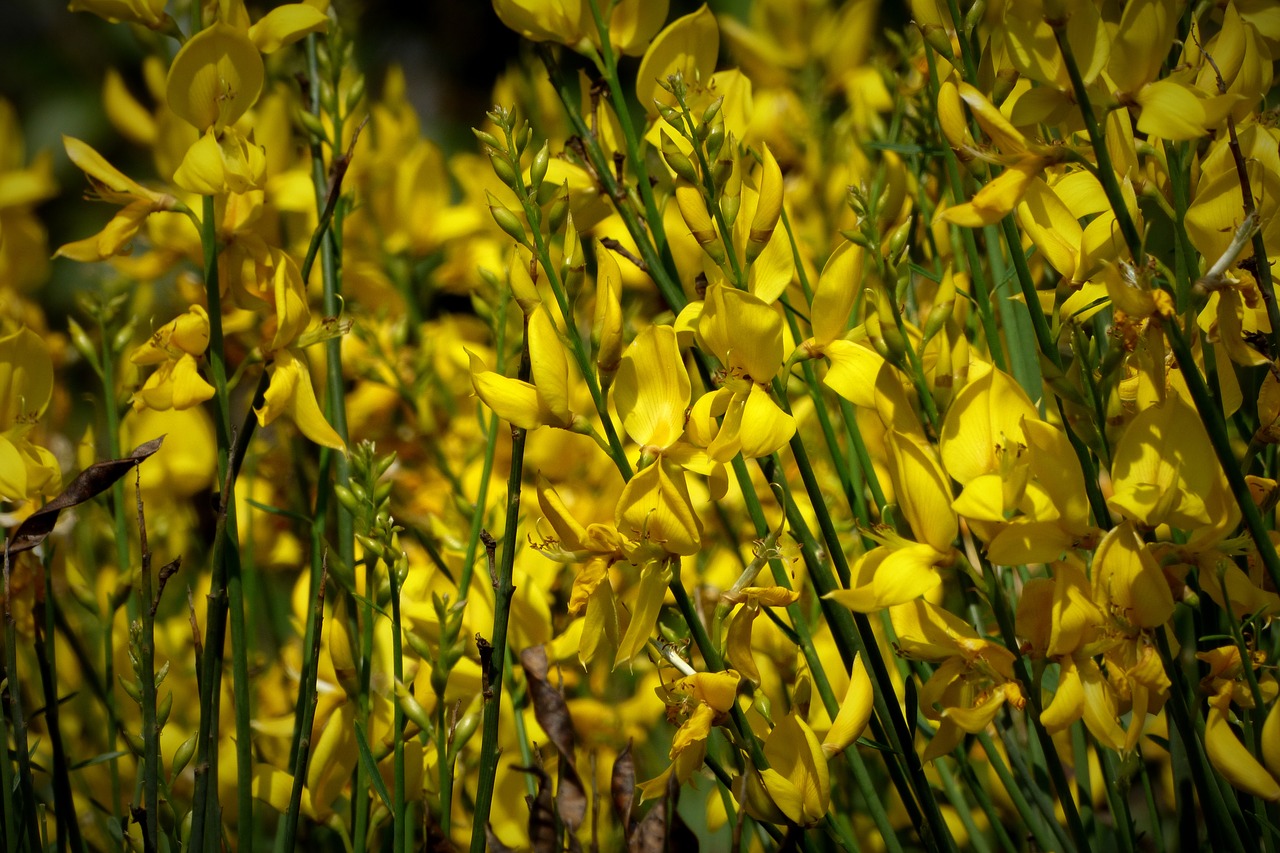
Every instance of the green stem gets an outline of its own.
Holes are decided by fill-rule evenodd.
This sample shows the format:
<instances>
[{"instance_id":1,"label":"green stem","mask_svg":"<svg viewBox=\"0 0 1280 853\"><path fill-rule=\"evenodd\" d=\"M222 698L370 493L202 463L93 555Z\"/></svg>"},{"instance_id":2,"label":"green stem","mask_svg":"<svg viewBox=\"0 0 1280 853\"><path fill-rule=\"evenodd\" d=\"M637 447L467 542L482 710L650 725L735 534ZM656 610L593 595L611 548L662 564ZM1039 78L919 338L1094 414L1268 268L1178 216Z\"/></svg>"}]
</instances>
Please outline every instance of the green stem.
<instances>
[{"instance_id":1,"label":"green stem","mask_svg":"<svg viewBox=\"0 0 1280 853\"><path fill-rule=\"evenodd\" d=\"M406 797L406 775L404 741L405 716L401 703L396 701L393 706L393 732L394 746L393 769L394 780L393 795L393 853L407 853L408 821ZM400 588L400 583L395 565L388 565L392 610L392 647L393 673L397 686L404 682ZM439 704L443 704L443 697L439 697Z\"/></svg>"},{"instance_id":2,"label":"green stem","mask_svg":"<svg viewBox=\"0 0 1280 853\"><path fill-rule=\"evenodd\" d=\"M1125 203L1122 191L1105 144L1105 138L1091 104L1088 91L1067 38L1065 22L1053 25L1053 32L1068 72L1076 102L1080 110L1097 161L1098 177L1103 187L1127 246L1136 264L1143 257L1141 237Z\"/></svg>"},{"instance_id":3,"label":"green stem","mask_svg":"<svg viewBox=\"0 0 1280 853\"><path fill-rule=\"evenodd\" d=\"M609 35L609 21L600 11L598 0L590 0L591 11L601 42L600 54L602 62L601 72L608 86L627 150L627 156L636 175L638 190L645 208L646 220L653 240L655 253L669 262L669 258L662 218L657 206L644 157L641 152L640 140L633 123L617 68L617 57L613 50Z\"/></svg>"},{"instance_id":4,"label":"green stem","mask_svg":"<svg viewBox=\"0 0 1280 853\"><path fill-rule=\"evenodd\" d=\"M237 752L237 779L241 826L252 826L252 761L248 698L247 651L244 645L244 626L240 584L239 540L236 513L234 474L230 471L232 439L217 258L218 252L215 201L212 196L204 196L201 234L210 327L209 362L215 393L218 475L222 490L219 501L219 521L213 552L213 571L208 602L201 685L201 705L191 846L195 852L218 844L219 830L217 785L218 709L220 702L227 612L231 610ZM246 832L244 837L251 840L252 832Z\"/></svg>"},{"instance_id":5,"label":"green stem","mask_svg":"<svg viewBox=\"0 0 1280 853\"><path fill-rule=\"evenodd\" d=\"M785 608L792 623L796 643L800 648L828 714L834 719L840 704L833 690L822 659L813 640L812 628L802 606L797 602ZM901 850L896 831L892 826L884 809L880 790L875 786L855 744L844 750L853 770L856 782L866 801L866 807L885 841L887 852L894 853ZM733 460L735 474L743 494L745 505L759 537L766 538L770 533L763 509L742 459L738 457ZM771 557L768 561L774 582L786 589L793 589L788 572L779 559ZM890 766L891 775L896 773L896 766Z\"/></svg>"},{"instance_id":6,"label":"green stem","mask_svg":"<svg viewBox=\"0 0 1280 853\"><path fill-rule=\"evenodd\" d=\"M18 644L15 620L12 611L11 558L7 543L4 554L4 576L5 657L6 661L1 698L6 705L5 712L12 726L14 751L17 757L19 778L17 788L21 801L21 816L16 808L7 817L6 826L22 824L25 828L27 849L33 853L43 849L40 841L36 802L27 734L27 725L22 706L17 653ZM8 766L8 749L5 742L5 755L0 763ZM11 786L6 789L6 796L15 789ZM16 844L12 849L19 849Z\"/></svg>"},{"instance_id":7,"label":"green stem","mask_svg":"<svg viewBox=\"0 0 1280 853\"><path fill-rule=\"evenodd\" d=\"M98 319L101 344L101 354L103 393L107 439L107 459L121 459L120 434L120 417L115 378L115 348L104 317L100 312ZM123 480L116 480L112 485L112 505L117 571L124 574L130 564L127 524L124 512L125 492ZM107 614L104 629L104 679L108 685L114 685L114 611ZM108 730L107 752L117 752L117 709L114 689L108 689L106 702ZM109 763L112 797L109 811L115 818L121 802L118 759L112 758Z\"/></svg>"},{"instance_id":8,"label":"green stem","mask_svg":"<svg viewBox=\"0 0 1280 853\"><path fill-rule=\"evenodd\" d=\"M1240 509L1246 525L1273 584L1280 589L1280 559L1271 540L1259 509L1252 497L1244 475L1235 458L1220 407L1213 400L1195 362L1188 344L1176 322L1172 319L1164 324L1165 333L1215 453L1226 476L1229 487Z\"/></svg>"},{"instance_id":9,"label":"green stem","mask_svg":"<svg viewBox=\"0 0 1280 853\"><path fill-rule=\"evenodd\" d=\"M964 246L975 305L993 362L998 369L1007 372L1008 366L992 311L991 289L979 256L975 234L970 228L959 228L961 240ZM949 146L944 146L944 159L949 187L953 198L958 204L967 198L963 180L955 153ZM939 84L935 59L931 48L926 47L925 51L929 72L930 93L936 105ZM937 120L935 111L934 121L938 138L944 138Z\"/></svg>"},{"instance_id":10,"label":"green stem","mask_svg":"<svg viewBox=\"0 0 1280 853\"><path fill-rule=\"evenodd\" d=\"M498 767L498 738L511 602L514 594L513 573L515 555L519 542L518 534L523 470L527 430L513 425L511 461L509 476L502 559L495 572L493 638L490 650L490 662L486 679L482 727L482 743L470 848L471 853L484 853L487 826L489 821ZM527 320L526 316L519 379L527 381L530 373Z\"/></svg>"},{"instance_id":11,"label":"green stem","mask_svg":"<svg viewBox=\"0 0 1280 853\"><path fill-rule=\"evenodd\" d=\"M516 169L515 191L520 200L532 233L533 248L546 275L561 314L574 359L591 395L594 406L601 421L608 444L607 450L625 479L629 479L632 471L611 416L603 393L590 360L562 279L556 266L552 261L546 237L541 230L541 212L522 176ZM507 127L508 155L514 162L518 162L514 140Z\"/></svg>"},{"instance_id":12,"label":"green stem","mask_svg":"<svg viewBox=\"0 0 1280 853\"><path fill-rule=\"evenodd\" d=\"M1190 765L1190 770L1204 812L1210 823L1210 836L1225 849L1240 851L1245 849L1216 778L1212 774L1186 698L1186 685L1182 670L1173 657L1164 629L1159 627L1153 632L1157 650L1167 673L1173 682L1168 703L1174 723L1174 732L1182 742Z\"/></svg>"},{"instance_id":13,"label":"green stem","mask_svg":"<svg viewBox=\"0 0 1280 853\"><path fill-rule=\"evenodd\" d=\"M140 481L136 489L136 497L141 563L138 578L138 605L141 615L141 632L138 639L139 655L138 680L141 694L142 738L144 749L143 772L144 848L149 845L158 850L159 841L158 826L159 797L158 786L160 773L159 728L157 724L157 687L155 681L155 649L154 626L155 606L153 602L152 579L152 555L148 542Z\"/></svg>"},{"instance_id":14,"label":"green stem","mask_svg":"<svg viewBox=\"0 0 1280 853\"><path fill-rule=\"evenodd\" d=\"M598 141L573 99L570 88L549 53L544 51L541 56L576 135L584 141L590 163L634 240L647 271L653 279L665 301L677 313L684 307L687 301L677 276L673 274L674 264L669 262L669 251L660 252L656 246L662 234L660 217L647 228L627 201L627 193L619 184L612 172L612 167ZM628 137L628 146L638 150L638 142ZM618 110L621 123L623 110Z\"/></svg>"},{"instance_id":15,"label":"green stem","mask_svg":"<svg viewBox=\"0 0 1280 853\"><path fill-rule=\"evenodd\" d=\"M306 651L306 664L302 677L297 706L301 711L294 728L302 734L292 751L290 767L293 771L293 783L291 789L289 806L282 821L283 827L277 849L284 851L295 851L298 825L301 811L301 799L309 762L311 737L318 695L316 689L319 663L327 569L322 560L321 568L314 583L314 593L310 598L310 610L308 624L310 639Z\"/></svg>"}]
</instances>

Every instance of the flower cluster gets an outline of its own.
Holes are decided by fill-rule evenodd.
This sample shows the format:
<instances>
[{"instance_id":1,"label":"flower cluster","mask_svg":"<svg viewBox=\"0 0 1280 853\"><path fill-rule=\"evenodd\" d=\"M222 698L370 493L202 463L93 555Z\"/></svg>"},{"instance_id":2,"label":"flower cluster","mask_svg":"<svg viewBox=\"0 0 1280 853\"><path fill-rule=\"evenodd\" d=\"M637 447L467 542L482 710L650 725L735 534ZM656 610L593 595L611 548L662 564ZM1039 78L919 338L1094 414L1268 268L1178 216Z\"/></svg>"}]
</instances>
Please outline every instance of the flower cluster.
<instances>
[{"instance_id":1,"label":"flower cluster","mask_svg":"<svg viewBox=\"0 0 1280 853\"><path fill-rule=\"evenodd\" d=\"M13 110L0 101L0 493L6 523L5 849L40 846L43 808L61 845L149 849L316 845L328 849L684 848L692 834L716 849L1126 849L1206 844L1241 850L1280 844L1280 642L1269 620L1280 608L1280 317L1270 257L1280 252L1280 134L1272 111L1280 19L1265 2L911 0L908 17L874 2L752 2L740 15L639 0L493 0L494 20L532 43L498 80L470 145L445 150L425 138L400 69L369 85L354 60L353 24L322 0L251 12L241 0L199 3L78 0L70 8L131 25L147 55L140 68L106 71L101 99L112 125L153 168L127 176L82 139L63 140L93 199L117 208L99 233L63 244L54 264L83 263L89 282L65 324L43 314L49 250L36 206L55 195L50 153L27 157Z\"/></svg>"}]
</instances>

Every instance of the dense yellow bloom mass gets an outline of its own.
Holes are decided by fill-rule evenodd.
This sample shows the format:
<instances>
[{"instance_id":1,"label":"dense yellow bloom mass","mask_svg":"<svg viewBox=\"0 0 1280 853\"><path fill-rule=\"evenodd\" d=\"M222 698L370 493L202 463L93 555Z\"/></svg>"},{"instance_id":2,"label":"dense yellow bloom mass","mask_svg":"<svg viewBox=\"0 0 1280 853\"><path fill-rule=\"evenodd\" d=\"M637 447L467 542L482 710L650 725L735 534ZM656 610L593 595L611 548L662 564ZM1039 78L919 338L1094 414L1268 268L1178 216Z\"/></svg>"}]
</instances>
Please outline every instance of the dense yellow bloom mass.
<instances>
[{"instance_id":1,"label":"dense yellow bloom mass","mask_svg":"<svg viewBox=\"0 0 1280 853\"><path fill-rule=\"evenodd\" d=\"M927 850L1270 849L1280 846L1280 698L1274 618L1280 610L1280 312L1272 265L1280 249L1280 136L1273 113L1280 16L1265 0L1191 4L1172 0L911 1L904 12L871 0L672 5L664 0L493 0L477 13L529 41L497 79L471 139L426 125L416 112L413 69L363 74L364 48L345 4L74 0L137 50L102 74L103 113L132 154L90 123L61 146L93 199L113 206L98 234L63 236L40 205L57 195L55 154L27 151L15 109L0 101L0 516L6 525L3 848L247 849L268 843L311 849L685 849Z\"/></svg>"}]
</instances>

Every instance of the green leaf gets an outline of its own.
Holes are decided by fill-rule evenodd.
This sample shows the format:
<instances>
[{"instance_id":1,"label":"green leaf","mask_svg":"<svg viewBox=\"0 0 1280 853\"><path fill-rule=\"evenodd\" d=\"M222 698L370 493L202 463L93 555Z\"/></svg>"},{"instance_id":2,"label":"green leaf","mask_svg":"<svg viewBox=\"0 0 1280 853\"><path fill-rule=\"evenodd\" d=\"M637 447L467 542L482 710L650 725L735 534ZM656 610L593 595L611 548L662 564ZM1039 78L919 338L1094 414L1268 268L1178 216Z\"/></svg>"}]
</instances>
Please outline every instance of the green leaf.
<instances>
[{"instance_id":1,"label":"green leaf","mask_svg":"<svg viewBox=\"0 0 1280 853\"><path fill-rule=\"evenodd\" d=\"M355 730L360 760L366 774L370 779L374 790L378 795L388 812L393 811L390 795L382 778L377 768L377 763L374 759L369 748L362 723L357 721L355 725Z\"/></svg>"}]
</instances>

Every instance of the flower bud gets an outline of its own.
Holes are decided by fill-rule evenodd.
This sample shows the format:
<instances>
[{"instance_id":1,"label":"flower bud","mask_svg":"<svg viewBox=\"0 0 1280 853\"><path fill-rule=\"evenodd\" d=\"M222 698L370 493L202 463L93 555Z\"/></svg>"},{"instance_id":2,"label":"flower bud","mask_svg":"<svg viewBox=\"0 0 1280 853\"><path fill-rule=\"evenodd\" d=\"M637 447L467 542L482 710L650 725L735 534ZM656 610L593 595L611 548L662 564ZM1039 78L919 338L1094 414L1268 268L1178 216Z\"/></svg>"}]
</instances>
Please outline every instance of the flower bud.
<instances>
[{"instance_id":1,"label":"flower bud","mask_svg":"<svg viewBox=\"0 0 1280 853\"><path fill-rule=\"evenodd\" d=\"M395 686L395 692L397 704L408 719L417 725L422 731L427 732L433 730L429 715L423 707L408 690L403 683L396 681ZM440 701L438 696L436 701Z\"/></svg>"},{"instance_id":2,"label":"flower bud","mask_svg":"<svg viewBox=\"0 0 1280 853\"><path fill-rule=\"evenodd\" d=\"M198 732L194 732L180 744L174 753L171 765L171 779L176 779L183 771L189 763L195 753L198 740Z\"/></svg>"},{"instance_id":3,"label":"flower bud","mask_svg":"<svg viewBox=\"0 0 1280 853\"><path fill-rule=\"evenodd\" d=\"M454 757L461 752L477 730L482 719L482 711L478 709L465 715L459 719L450 734L449 754Z\"/></svg>"},{"instance_id":4,"label":"flower bud","mask_svg":"<svg viewBox=\"0 0 1280 853\"><path fill-rule=\"evenodd\" d=\"M95 346L92 340L78 322L72 317L68 317L68 323L71 340L73 345L79 354L94 367L95 371L100 372L100 364Z\"/></svg>"},{"instance_id":5,"label":"flower bud","mask_svg":"<svg viewBox=\"0 0 1280 853\"><path fill-rule=\"evenodd\" d=\"M718 241L714 225L700 192L696 187L685 184L677 186L675 194L679 210L695 241L718 263L722 263L725 257L723 248Z\"/></svg>"},{"instance_id":6,"label":"flower bud","mask_svg":"<svg viewBox=\"0 0 1280 853\"><path fill-rule=\"evenodd\" d=\"M779 165L766 144L763 147L763 162L759 198L749 233L745 259L751 264L771 239L781 214L783 198L783 180Z\"/></svg>"},{"instance_id":7,"label":"flower bud","mask_svg":"<svg viewBox=\"0 0 1280 853\"><path fill-rule=\"evenodd\" d=\"M524 247L528 245L527 238L524 227L517 216L510 210L503 206L500 200L490 192L487 196L490 211L495 221L502 230Z\"/></svg>"},{"instance_id":8,"label":"flower bud","mask_svg":"<svg viewBox=\"0 0 1280 853\"><path fill-rule=\"evenodd\" d=\"M509 159L499 151L490 151L488 155L494 172L504 185L514 190L518 187L519 183L515 170Z\"/></svg>"},{"instance_id":9,"label":"flower bud","mask_svg":"<svg viewBox=\"0 0 1280 853\"><path fill-rule=\"evenodd\" d=\"M173 692L169 691L161 701L157 709L156 718L156 724L158 728L162 728L168 721L173 705Z\"/></svg>"},{"instance_id":10,"label":"flower bud","mask_svg":"<svg viewBox=\"0 0 1280 853\"><path fill-rule=\"evenodd\" d=\"M540 188L547 173L549 162L549 144L545 141L543 145L539 150L535 156L530 169L530 185L535 192Z\"/></svg>"},{"instance_id":11,"label":"flower bud","mask_svg":"<svg viewBox=\"0 0 1280 853\"><path fill-rule=\"evenodd\" d=\"M494 150L501 151L503 146L495 136L485 131L473 127L472 132L482 144Z\"/></svg>"},{"instance_id":12,"label":"flower bud","mask_svg":"<svg viewBox=\"0 0 1280 853\"><path fill-rule=\"evenodd\" d=\"M678 177L696 185L698 177L696 168L688 156L682 153L670 135L663 128L660 132L660 147L662 155L667 164Z\"/></svg>"},{"instance_id":13,"label":"flower bud","mask_svg":"<svg viewBox=\"0 0 1280 853\"><path fill-rule=\"evenodd\" d=\"M924 39L931 48L950 63L954 64L955 58L950 37L946 29L936 24L926 24L923 28Z\"/></svg>"}]
</instances>

